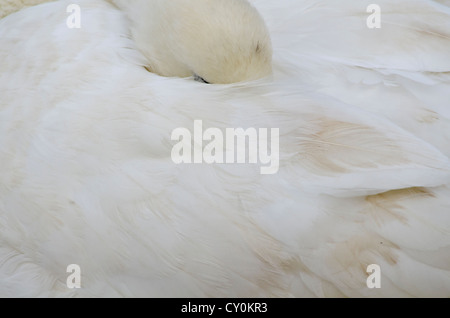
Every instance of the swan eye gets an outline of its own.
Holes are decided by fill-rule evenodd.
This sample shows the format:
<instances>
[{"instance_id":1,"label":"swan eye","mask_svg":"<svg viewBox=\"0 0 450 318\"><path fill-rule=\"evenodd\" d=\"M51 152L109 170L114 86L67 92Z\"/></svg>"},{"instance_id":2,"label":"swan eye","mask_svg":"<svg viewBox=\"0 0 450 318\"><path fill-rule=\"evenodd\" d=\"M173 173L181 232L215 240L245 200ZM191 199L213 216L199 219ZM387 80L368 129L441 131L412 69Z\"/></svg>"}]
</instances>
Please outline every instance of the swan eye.
<instances>
[{"instance_id":1,"label":"swan eye","mask_svg":"<svg viewBox=\"0 0 450 318\"><path fill-rule=\"evenodd\" d=\"M194 74L194 80L195 80L202 83L211 84L203 78L196 74Z\"/></svg>"}]
</instances>

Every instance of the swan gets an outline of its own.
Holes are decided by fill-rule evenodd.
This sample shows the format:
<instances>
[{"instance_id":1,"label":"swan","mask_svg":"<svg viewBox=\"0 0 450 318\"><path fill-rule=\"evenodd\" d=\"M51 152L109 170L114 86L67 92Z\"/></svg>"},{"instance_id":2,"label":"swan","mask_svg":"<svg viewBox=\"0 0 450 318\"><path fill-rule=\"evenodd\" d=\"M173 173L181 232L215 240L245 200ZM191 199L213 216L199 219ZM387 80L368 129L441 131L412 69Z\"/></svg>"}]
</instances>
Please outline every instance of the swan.
<instances>
[{"instance_id":1,"label":"swan","mask_svg":"<svg viewBox=\"0 0 450 318\"><path fill-rule=\"evenodd\" d=\"M450 61L449 6L432 1L377 1L382 9L381 29L366 27L367 5L348 0L336 4L319 1L220 0L122 1L59 0L24 9L0 19L0 296L41 297L450 297L450 130L449 111ZM258 164L175 164L170 155L175 144L170 134L179 127L193 131L196 120L201 120L205 129L250 128L279 130L279 168L276 174L262 175ZM66 24L68 6L75 3L82 9L81 29L69 29ZM75 263L81 271L80 288L69 288L67 268ZM369 288L370 265L378 265L382 285Z\"/></svg>"}]
</instances>

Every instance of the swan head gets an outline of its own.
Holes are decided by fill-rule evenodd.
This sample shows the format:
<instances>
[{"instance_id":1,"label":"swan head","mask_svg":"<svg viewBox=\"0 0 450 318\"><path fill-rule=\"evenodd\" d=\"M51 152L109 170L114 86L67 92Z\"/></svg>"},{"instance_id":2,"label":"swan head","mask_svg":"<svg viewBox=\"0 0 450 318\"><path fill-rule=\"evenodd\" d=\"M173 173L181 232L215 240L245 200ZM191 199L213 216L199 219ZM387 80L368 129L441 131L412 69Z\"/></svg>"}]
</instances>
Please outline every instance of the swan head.
<instances>
[{"instance_id":1,"label":"swan head","mask_svg":"<svg viewBox=\"0 0 450 318\"><path fill-rule=\"evenodd\" d=\"M115 0L127 7L129 16L133 23L132 34L138 48L144 55L148 62L146 68L150 71L163 76L192 77L204 82L222 84L253 80L261 78L270 74L272 70L272 48L269 33L263 19L254 7L245 0L143 0L125 1Z\"/></svg>"}]
</instances>

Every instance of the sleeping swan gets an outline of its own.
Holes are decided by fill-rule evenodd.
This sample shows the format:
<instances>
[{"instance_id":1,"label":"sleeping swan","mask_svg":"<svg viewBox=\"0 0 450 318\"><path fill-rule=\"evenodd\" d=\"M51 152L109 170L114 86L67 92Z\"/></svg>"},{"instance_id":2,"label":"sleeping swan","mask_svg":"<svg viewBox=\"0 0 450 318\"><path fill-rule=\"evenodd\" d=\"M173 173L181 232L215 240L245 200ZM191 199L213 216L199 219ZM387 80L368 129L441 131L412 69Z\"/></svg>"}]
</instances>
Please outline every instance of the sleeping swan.
<instances>
[{"instance_id":1,"label":"sleeping swan","mask_svg":"<svg viewBox=\"0 0 450 318\"><path fill-rule=\"evenodd\" d=\"M365 27L366 7L353 0L326 3L322 1L260 0L248 1L226 0L119 1L61 0L21 10L0 20L0 296L100 297L373 297L450 296L450 113L448 109L450 74L448 8L429 1L378 1L384 11L382 28L374 31ZM175 164L170 155L175 143L170 136L177 127L192 131L197 120L206 128L279 129L279 169L276 174L262 175L258 164ZM81 7L81 29L69 29L66 24L68 5L75 3ZM368 284L371 265L379 265L380 288ZM76 267L80 272L79 288L74 288Z\"/></svg>"}]
</instances>

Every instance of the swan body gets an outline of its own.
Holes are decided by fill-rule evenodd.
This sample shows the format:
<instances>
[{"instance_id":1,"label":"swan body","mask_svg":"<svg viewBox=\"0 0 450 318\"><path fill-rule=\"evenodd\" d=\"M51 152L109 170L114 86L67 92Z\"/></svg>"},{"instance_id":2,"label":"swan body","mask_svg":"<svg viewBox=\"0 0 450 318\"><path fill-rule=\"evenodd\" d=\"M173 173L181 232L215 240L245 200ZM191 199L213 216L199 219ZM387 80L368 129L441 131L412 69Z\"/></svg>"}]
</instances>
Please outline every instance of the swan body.
<instances>
[{"instance_id":1,"label":"swan body","mask_svg":"<svg viewBox=\"0 0 450 318\"><path fill-rule=\"evenodd\" d=\"M450 131L449 112L450 62L448 58L450 9L443 3L423 0L395 2L379 1L386 10L381 30L365 28L366 6L348 0L331 5L316 1L251 1L267 23L267 29L254 10L243 1L236 1L224 11L240 6L254 23L256 43L244 43L249 29L234 31L242 35L227 53L239 61L218 65L223 52L213 52L209 62L206 47L194 35L208 36L206 30L187 24L179 38L164 39L140 20L142 13L154 14L139 0L128 6L122 1L63 0L24 9L0 21L0 296L221 297L450 297ZM203 120L204 128L280 128L279 173L261 176L258 166L247 164L175 164L171 158L171 132L178 127L191 128L195 120ZM68 29L65 23L67 5L76 2L82 9L82 29ZM81 289L67 288L67 265L78 264L82 272ZM368 268L372 263L381 266L381 288L367 288ZM243 68L236 52L250 50L259 41L264 44ZM226 85L207 85L191 80L194 73L212 83L239 82ZM196 46L178 44L191 39Z\"/></svg>"}]
</instances>

